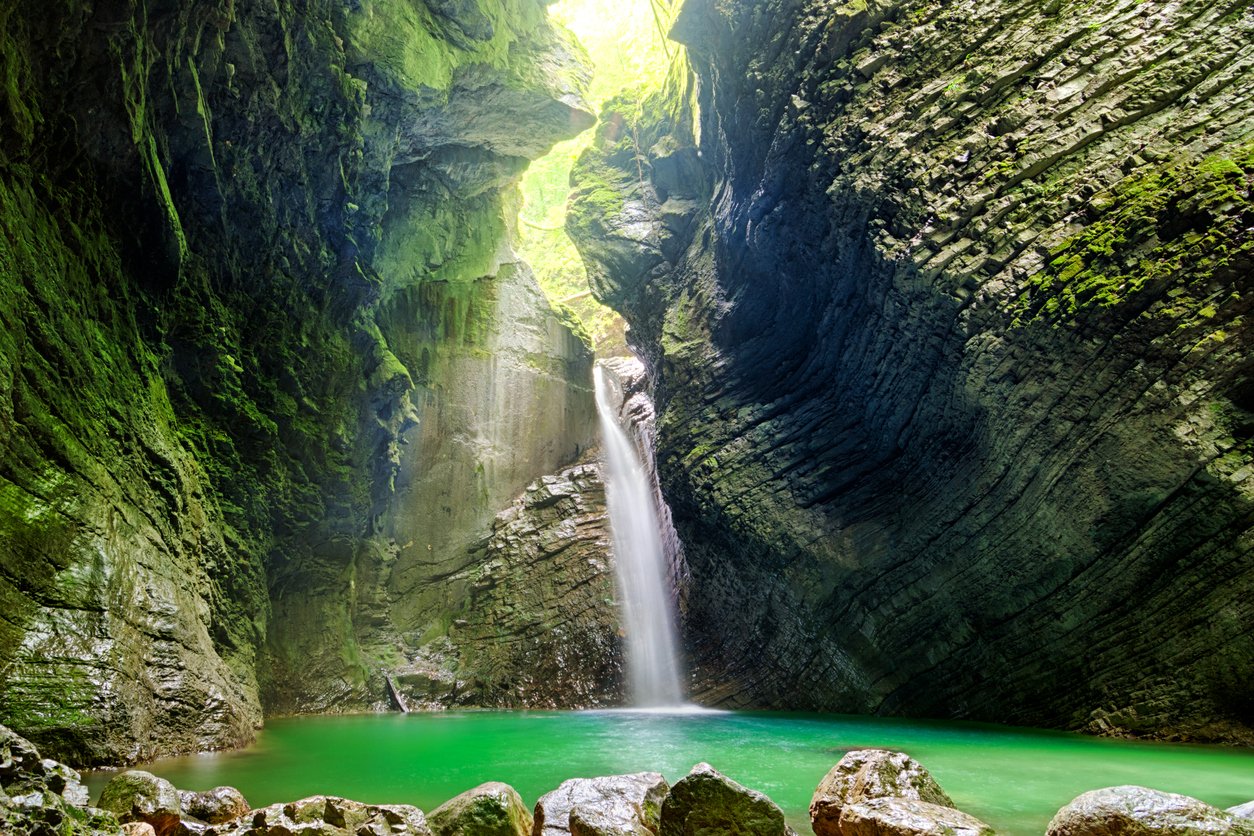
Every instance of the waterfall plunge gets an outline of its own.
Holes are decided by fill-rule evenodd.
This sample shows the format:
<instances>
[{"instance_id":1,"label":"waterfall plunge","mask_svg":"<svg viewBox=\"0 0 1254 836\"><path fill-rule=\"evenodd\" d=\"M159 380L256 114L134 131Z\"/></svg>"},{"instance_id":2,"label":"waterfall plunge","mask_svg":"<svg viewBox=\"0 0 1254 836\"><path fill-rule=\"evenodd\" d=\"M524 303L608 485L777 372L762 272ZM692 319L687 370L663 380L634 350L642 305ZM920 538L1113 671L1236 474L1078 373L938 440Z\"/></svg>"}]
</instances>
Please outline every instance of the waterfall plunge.
<instances>
[{"instance_id":1,"label":"waterfall plunge","mask_svg":"<svg viewBox=\"0 0 1254 836\"><path fill-rule=\"evenodd\" d=\"M668 589L666 557L651 485L635 448L617 420L617 410L611 402L610 385L604 369L598 364L594 370L596 399L603 441L607 498L618 582L623 605L622 622L626 633L629 693L633 707L678 707L684 705L671 596Z\"/></svg>"}]
</instances>

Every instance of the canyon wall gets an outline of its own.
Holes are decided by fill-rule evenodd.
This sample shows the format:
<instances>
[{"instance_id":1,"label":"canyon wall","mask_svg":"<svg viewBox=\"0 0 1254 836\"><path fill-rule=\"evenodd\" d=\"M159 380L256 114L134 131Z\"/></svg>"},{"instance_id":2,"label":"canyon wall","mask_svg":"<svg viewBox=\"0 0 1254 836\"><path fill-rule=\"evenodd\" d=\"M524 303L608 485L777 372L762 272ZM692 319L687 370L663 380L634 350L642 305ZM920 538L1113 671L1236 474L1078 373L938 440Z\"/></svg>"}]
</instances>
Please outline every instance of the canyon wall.
<instances>
[{"instance_id":1,"label":"canyon wall","mask_svg":"<svg viewBox=\"0 0 1254 836\"><path fill-rule=\"evenodd\" d=\"M623 312L654 377L659 413L659 469L691 569L685 626L698 700L715 704L965 718L1164 737L1254 741L1254 440L1253 354L1254 176L1254 12L1246 0L961 3L687 0L672 35L686 45L695 79L677 66L667 91L609 104L594 148L575 167L569 228L585 255L597 295Z\"/></svg>"},{"instance_id":2,"label":"canyon wall","mask_svg":"<svg viewBox=\"0 0 1254 836\"><path fill-rule=\"evenodd\" d=\"M596 438L589 347L544 298L508 243L518 201L515 184L528 161L594 121L582 99L588 61L537 1L283 0L267 3L76 0L51 5L20 0L0 10L0 462L0 718L57 757L78 763L111 762L241 744L269 711L335 710L387 705L386 673L412 664L433 642L460 654L451 620L469 606L473 584L443 582L473 570L502 512L536 479L575 462ZM527 698L547 701L541 685Z\"/></svg>"}]
</instances>

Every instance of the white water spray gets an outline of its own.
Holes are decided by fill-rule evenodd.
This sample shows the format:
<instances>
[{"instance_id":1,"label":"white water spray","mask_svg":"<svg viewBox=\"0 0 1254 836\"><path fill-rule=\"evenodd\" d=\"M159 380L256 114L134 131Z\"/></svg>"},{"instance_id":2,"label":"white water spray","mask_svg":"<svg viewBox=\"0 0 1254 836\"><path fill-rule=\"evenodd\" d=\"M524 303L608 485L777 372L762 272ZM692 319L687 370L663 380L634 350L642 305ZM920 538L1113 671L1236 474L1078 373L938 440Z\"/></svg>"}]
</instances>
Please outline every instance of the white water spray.
<instances>
[{"instance_id":1,"label":"white water spray","mask_svg":"<svg viewBox=\"0 0 1254 836\"><path fill-rule=\"evenodd\" d=\"M617 575L623 606L623 625L627 640L628 685L633 707L678 707L684 705L680 677L672 598L668 591L666 559L657 512L649 480L635 449L617 419L604 369L599 364L595 369L595 390L603 442L607 499Z\"/></svg>"}]
</instances>

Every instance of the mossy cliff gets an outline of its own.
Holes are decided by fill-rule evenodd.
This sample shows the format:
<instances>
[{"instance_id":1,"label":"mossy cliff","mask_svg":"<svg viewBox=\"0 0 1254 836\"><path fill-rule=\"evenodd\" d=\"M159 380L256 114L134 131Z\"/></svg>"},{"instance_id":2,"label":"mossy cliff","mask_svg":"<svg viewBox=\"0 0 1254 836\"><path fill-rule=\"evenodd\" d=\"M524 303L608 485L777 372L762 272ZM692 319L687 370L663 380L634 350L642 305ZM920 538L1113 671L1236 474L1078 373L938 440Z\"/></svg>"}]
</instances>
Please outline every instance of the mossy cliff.
<instances>
[{"instance_id":1,"label":"mossy cliff","mask_svg":"<svg viewBox=\"0 0 1254 836\"><path fill-rule=\"evenodd\" d=\"M690 564L686 629L699 698L713 703L968 718L1172 737L1254 741L1254 504L1253 229L1254 11L1247 0L939 3L687 0L672 35L686 45L698 85L699 133L674 114L686 100L676 89L639 107L628 134L606 135L576 169L571 223L599 295L624 312L653 373L659 409L659 469ZM684 148L704 166L673 177Z\"/></svg>"},{"instance_id":2,"label":"mossy cliff","mask_svg":"<svg viewBox=\"0 0 1254 836\"><path fill-rule=\"evenodd\" d=\"M548 306L509 246L517 177L529 159L593 123L581 99L587 72L580 50L550 26L539 0L485 3L400 0L229 2L19 0L0 10L0 662L0 718L58 757L84 763L234 745L249 739L265 707L285 711L369 706L387 701L383 675L446 630L461 591L428 592L444 573L467 566L494 519L531 481L576 459L594 436L589 350Z\"/></svg>"}]
</instances>

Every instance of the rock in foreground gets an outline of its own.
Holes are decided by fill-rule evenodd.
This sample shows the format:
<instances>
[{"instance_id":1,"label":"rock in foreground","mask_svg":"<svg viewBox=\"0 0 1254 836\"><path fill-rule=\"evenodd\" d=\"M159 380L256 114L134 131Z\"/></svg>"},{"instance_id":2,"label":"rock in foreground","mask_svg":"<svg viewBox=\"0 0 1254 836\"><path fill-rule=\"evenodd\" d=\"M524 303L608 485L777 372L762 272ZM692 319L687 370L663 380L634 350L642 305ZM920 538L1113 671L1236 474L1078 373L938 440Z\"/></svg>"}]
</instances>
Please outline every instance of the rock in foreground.
<instances>
[{"instance_id":1,"label":"rock in foreground","mask_svg":"<svg viewBox=\"0 0 1254 836\"><path fill-rule=\"evenodd\" d=\"M840 816L838 832L843 836L993 836L993 829L978 819L954 808L910 798L894 797L880 797L847 805Z\"/></svg>"},{"instance_id":2,"label":"rock in foreground","mask_svg":"<svg viewBox=\"0 0 1254 836\"><path fill-rule=\"evenodd\" d=\"M299 801L270 805L214 830L217 836L288 836L299 833L315 836L434 836L421 810L408 805L372 805L332 796L313 796Z\"/></svg>"},{"instance_id":3,"label":"rock in foreground","mask_svg":"<svg viewBox=\"0 0 1254 836\"><path fill-rule=\"evenodd\" d=\"M530 836L534 819L519 794L509 785L498 782L488 782L460 794L432 811L427 821L435 836Z\"/></svg>"},{"instance_id":4,"label":"rock in foreground","mask_svg":"<svg viewBox=\"0 0 1254 836\"><path fill-rule=\"evenodd\" d=\"M810 809L813 831L820 836L842 836L842 811L848 806L869 800L891 798L912 800L953 809L953 802L923 765L903 753L877 749L863 749L848 752L828 773L820 783L812 799Z\"/></svg>"},{"instance_id":5,"label":"rock in foreground","mask_svg":"<svg viewBox=\"0 0 1254 836\"><path fill-rule=\"evenodd\" d=\"M566 780L555 790L541 797L535 806L534 836L563 836L568 833L578 836L647 836L658 832L662 805L670 788L663 776L653 771L633 774Z\"/></svg>"},{"instance_id":6,"label":"rock in foreground","mask_svg":"<svg viewBox=\"0 0 1254 836\"><path fill-rule=\"evenodd\" d=\"M7 836L73 836L104 833L115 834L119 832L118 822L111 814L88 806L89 793L80 782L76 771L54 760L42 758L32 743L0 724L0 834Z\"/></svg>"},{"instance_id":7,"label":"rock in foreground","mask_svg":"<svg viewBox=\"0 0 1254 836\"><path fill-rule=\"evenodd\" d=\"M221 786L203 792L179 791L180 804L184 813L209 824L222 824L245 815L251 808L240 791L230 786Z\"/></svg>"},{"instance_id":8,"label":"rock in foreground","mask_svg":"<svg viewBox=\"0 0 1254 836\"><path fill-rule=\"evenodd\" d=\"M1191 797L1135 786L1117 786L1084 793L1062 808L1050 822L1045 836L1110 836L1164 834L1175 836L1190 836L1194 834L1230 834L1244 836L1254 833L1254 822L1245 820Z\"/></svg>"},{"instance_id":9,"label":"rock in foreground","mask_svg":"<svg viewBox=\"0 0 1254 836\"><path fill-rule=\"evenodd\" d=\"M779 807L763 794L745 787L721 774L708 764L700 762L686 777L675 784L662 806L660 836L712 836L716 834L736 834L740 836L797 836L787 825Z\"/></svg>"},{"instance_id":10,"label":"rock in foreground","mask_svg":"<svg viewBox=\"0 0 1254 836\"><path fill-rule=\"evenodd\" d=\"M180 822L182 809L178 790L169 781L142 770L130 770L113 777L103 790L99 802L100 807L116 816L120 822L143 822L152 826L158 836L164 836L175 831Z\"/></svg>"}]
</instances>

